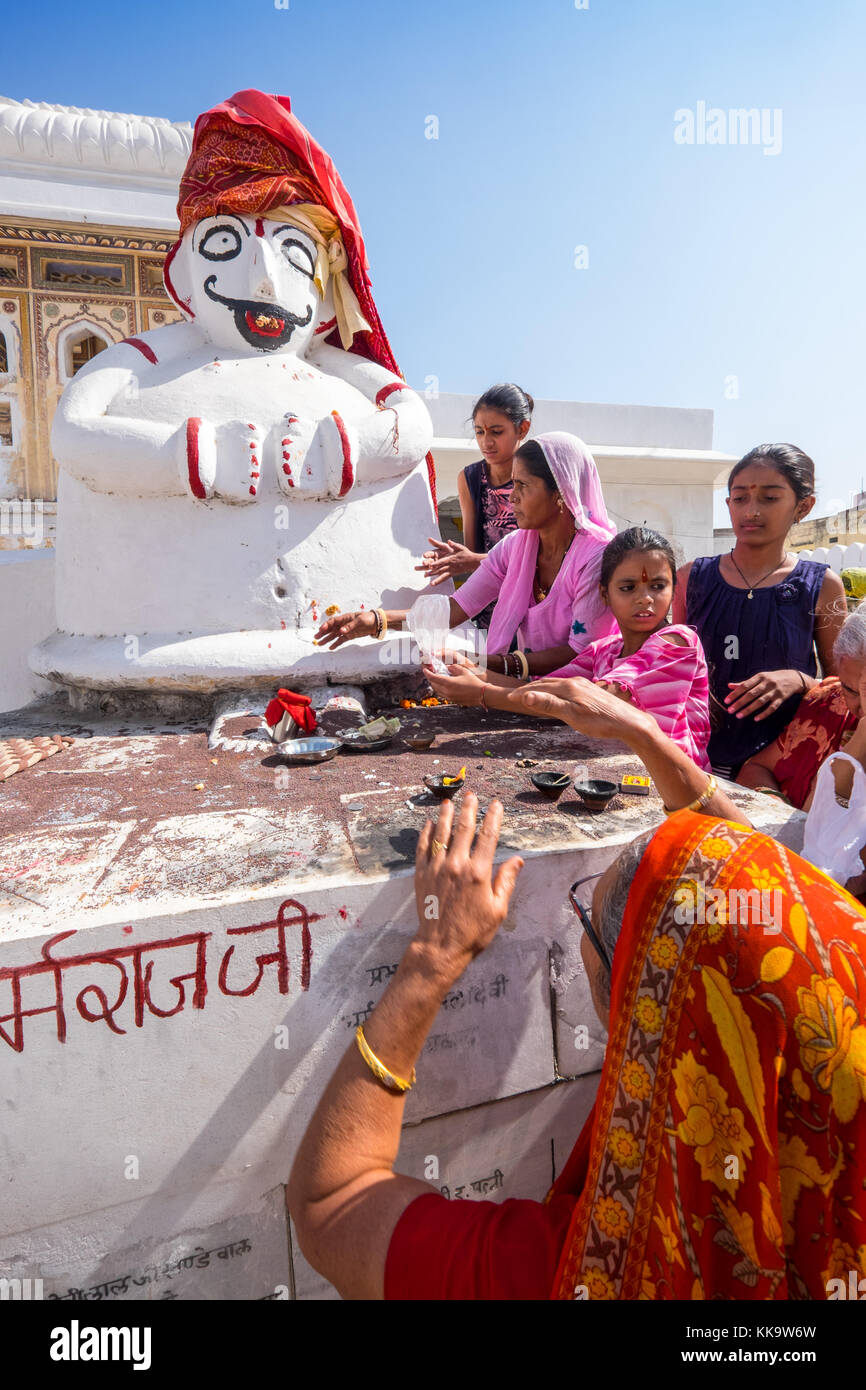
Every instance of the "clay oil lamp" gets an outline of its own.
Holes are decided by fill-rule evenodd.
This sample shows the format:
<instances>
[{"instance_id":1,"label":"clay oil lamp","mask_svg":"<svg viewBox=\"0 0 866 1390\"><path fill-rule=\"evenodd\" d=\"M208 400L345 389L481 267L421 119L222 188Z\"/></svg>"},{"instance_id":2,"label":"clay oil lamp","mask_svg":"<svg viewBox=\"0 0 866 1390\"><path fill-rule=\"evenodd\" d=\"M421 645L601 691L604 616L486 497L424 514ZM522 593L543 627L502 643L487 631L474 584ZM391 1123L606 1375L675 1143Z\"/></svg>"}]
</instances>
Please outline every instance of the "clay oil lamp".
<instances>
[{"instance_id":1,"label":"clay oil lamp","mask_svg":"<svg viewBox=\"0 0 866 1390\"><path fill-rule=\"evenodd\" d=\"M553 770L548 770L531 774L531 781L538 791L549 801L556 802L569 785L570 779L568 774Z\"/></svg>"},{"instance_id":2,"label":"clay oil lamp","mask_svg":"<svg viewBox=\"0 0 866 1390\"><path fill-rule=\"evenodd\" d=\"M432 775L426 775L423 779L425 785L434 797L439 800L452 798L463 786L465 782L465 774L466 770L464 766L457 775L450 776L446 774Z\"/></svg>"},{"instance_id":3,"label":"clay oil lamp","mask_svg":"<svg viewBox=\"0 0 866 1390\"><path fill-rule=\"evenodd\" d=\"M420 725L412 725L404 737L405 744L414 751L426 751L434 744L436 733L423 730Z\"/></svg>"},{"instance_id":4,"label":"clay oil lamp","mask_svg":"<svg viewBox=\"0 0 866 1390\"><path fill-rule=\"evenodd\" d=\"M612 798L616 794L618 789L617 784L610 781L599 779L593 779L582 783L575 783L575 790L582 800L587 810L595 814L604 811Z\"/></svg>"}]
</instances>

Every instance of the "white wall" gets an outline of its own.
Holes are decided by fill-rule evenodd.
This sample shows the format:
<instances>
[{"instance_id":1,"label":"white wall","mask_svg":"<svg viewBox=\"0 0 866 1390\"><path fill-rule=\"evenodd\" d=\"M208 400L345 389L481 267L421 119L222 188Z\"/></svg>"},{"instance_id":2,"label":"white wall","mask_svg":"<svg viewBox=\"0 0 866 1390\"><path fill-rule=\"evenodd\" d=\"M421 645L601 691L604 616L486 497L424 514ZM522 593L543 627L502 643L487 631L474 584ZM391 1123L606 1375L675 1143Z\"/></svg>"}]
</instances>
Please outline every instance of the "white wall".
<instances>
[{"instance_id":1,"label":"white wall","mask_svg":"<svg viewBox=\"0 0 866 1390\"><path fill-rule=\"evenodd\" d=\"M54 593L54 549L0 551L0 712L16 709L55 689L53 684L35 675L29 667L27 658L31 647L54 631L56 625Z\"/></svg>"}]
</instances>

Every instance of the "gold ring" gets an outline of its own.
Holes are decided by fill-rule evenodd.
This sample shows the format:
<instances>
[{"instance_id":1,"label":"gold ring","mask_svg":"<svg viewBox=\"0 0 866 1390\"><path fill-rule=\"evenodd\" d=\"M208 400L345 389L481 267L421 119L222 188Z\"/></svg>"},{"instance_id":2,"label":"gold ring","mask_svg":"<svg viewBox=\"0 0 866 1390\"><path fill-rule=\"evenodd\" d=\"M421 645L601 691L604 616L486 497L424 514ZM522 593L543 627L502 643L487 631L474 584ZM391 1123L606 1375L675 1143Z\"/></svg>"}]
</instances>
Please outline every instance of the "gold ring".
<instances>
[{"instance_id":1,"label":"gold ring","mask_svg":"<svg viewBox=\"0 0 866 1390\"><path fill-rule=\"evenodd\" d=\"M431 843L431 854L434 855L441 851L444 852L447 848L447 844L439 841L434 838Z\"/></svg>"}]
</instances>

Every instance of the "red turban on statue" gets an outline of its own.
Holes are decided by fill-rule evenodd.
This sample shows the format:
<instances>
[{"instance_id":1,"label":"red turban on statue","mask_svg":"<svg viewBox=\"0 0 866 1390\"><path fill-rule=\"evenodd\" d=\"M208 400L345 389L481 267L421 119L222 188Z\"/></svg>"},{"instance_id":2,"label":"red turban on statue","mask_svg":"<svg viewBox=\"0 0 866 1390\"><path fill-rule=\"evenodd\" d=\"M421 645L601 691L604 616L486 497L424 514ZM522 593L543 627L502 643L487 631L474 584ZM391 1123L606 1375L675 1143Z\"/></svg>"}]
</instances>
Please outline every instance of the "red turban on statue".
<instances>
[{"instance_id":1,"label":"red turban on statue","mask_svg":"<svg viewBox=\"0 0 866 1390\"><path fill-rule=\"evenodd\" d=\"M330 210L338 223L348 262L346 274L370 329L356 333L350 350L380 365L402 378L372 296L366 252L356 210L330 158L291 112L290 98L249 89L240 92L196 118L191 151L180 185L177 210L182 235L193 222L224 212L247 216L263 215L273 208L296 203L317 204ZM435 471L431 454L427 460L432 499L436 507ZM336 323L324 340L335 346L342 347ZM179 241L166 260L166 282L171 294L170 265Z\"/></svg>"}]
</instances>

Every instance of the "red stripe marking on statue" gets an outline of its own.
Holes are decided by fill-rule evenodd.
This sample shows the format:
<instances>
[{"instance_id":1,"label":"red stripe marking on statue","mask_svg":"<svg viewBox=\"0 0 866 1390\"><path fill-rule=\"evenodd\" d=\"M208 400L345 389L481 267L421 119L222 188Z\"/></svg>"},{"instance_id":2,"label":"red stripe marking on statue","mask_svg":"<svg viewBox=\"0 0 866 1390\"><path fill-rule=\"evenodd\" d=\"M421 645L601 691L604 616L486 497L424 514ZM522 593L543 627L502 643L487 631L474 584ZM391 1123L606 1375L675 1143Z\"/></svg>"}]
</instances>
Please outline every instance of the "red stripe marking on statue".
<instances>
[{"instance_id":1,"label":"red stripe marking on statue","mask_svg":"<svg viewBox=\"0 0 866 1390\"><path fill-rule=\"evenodd\" d=\"M375 402L378 406L394 392L405 389L408 389L405 382L394 382L385 385L376 393Z\"/></svg>"},{"instance_id":2,"label":"red stripe marking on statue","mask_svg":"<svg viewBox=\"0 0 866 1390\"><path fill-rule=\"evenodd\" d=\"M333 317L332 319L316 328L314 336L332 330L336 325L336 317Z\"/></svg>"},{"instance_id":3,"label":"red stripe marking on statue","mask_svg":"<svg viewBox=\"0 0 866 1390\"><path fill-rule=\"evenodd\" d=\"M181 299L174 286L171 277L171 265L181 245L180 239L173 245L166 258L163 265L163 277L167 291L176 304L192 318L196 317L191 307L190 299Z\"/></svg>"},{"instance_id":4,"label":"red stripe marking on statue","mask_svg":"<svg viewBox=\"0 0 866 1390\"><path fill-rule=\"evenodd\" d=\"M200 418L190 418L187 422L187 450L188 476L190 488L193 495L200 500L206 500L206 491L199 474L199 431L202 422Z\"/></svg>"},{"instance_id":5,"label":"red stripe marking on statue","mask_svg":"<svg viewBox=\"0 0 866 1390\"><path fill-rule=\"evenodd\" d=\"M351 460L351 453L349 441L344 424L338 412L332 411L331 413L339 433L342 448L343 460L341 483L338 495L341 497L353 486L354 476Z\"/></svg>"},{"instance_id":6,"label":"red stripe marking on statue","mask_svg":"<svg viewBox=\"0 0 866 1390\"><path fill-rule=\"evenodd\" d=\"M142 340L136 337L133 337L122 340L125 345L133 346L139 350L151 364L158 365L158 359L151 347Z\"/></svg>"},{"instance_id":7,"label":"red stripe marking on statue","mask_svg":"<svg viewBox=\"0 0 866 1390\"><path fill-rule=\"evenodd\" d=\"M255 233L257 237L262 238L264 237L263 219L259 217L260 218L256 218L255 229Z\"/></svg>"}]
</instances>

